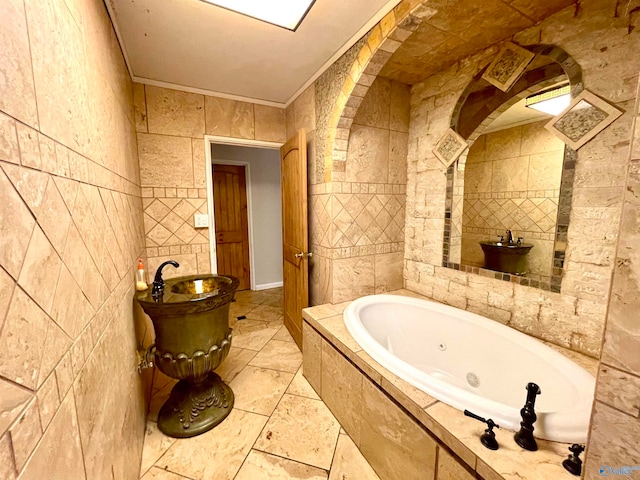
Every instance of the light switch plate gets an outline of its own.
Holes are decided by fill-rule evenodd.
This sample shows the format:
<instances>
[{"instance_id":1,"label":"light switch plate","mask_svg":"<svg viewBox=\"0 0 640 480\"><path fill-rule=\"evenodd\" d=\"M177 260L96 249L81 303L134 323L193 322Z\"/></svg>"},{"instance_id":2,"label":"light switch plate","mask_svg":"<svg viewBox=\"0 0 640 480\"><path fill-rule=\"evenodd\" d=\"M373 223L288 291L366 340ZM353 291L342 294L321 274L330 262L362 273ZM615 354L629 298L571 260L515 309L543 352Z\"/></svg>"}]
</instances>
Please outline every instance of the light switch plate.
<instances>
[{"instance_id":1,"label":"light switch plate","mask_svg":"<svg viewBox=\"0 0 640 480\"><path fill-rule=\"evenodd\" d=\"M195 214L194 217L194 222L195 228L208 228L208 215L206 214Z\"/></svg>"}]
</instances>

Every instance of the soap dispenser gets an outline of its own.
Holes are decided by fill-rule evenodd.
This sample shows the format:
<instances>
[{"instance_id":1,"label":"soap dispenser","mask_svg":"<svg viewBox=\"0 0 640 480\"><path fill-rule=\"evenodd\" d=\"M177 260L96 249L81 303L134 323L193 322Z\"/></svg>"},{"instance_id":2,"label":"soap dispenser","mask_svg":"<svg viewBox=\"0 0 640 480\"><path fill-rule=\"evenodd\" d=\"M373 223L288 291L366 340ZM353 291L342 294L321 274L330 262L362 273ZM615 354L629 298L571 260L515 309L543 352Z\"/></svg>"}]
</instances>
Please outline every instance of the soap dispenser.
<instances>
[{"instance_id":1,"label":"soap dispenser","mask_svg":"<svg viewBox=\"0 0 640 480\"><path fill-rule=\"evenodd\" d=\"M138 259L138 264L136 274L136 283L135 287L137 291L143 291L149 289L146 281L146 277L144 265L142 259Z\"/></svg>"}]
</instances>

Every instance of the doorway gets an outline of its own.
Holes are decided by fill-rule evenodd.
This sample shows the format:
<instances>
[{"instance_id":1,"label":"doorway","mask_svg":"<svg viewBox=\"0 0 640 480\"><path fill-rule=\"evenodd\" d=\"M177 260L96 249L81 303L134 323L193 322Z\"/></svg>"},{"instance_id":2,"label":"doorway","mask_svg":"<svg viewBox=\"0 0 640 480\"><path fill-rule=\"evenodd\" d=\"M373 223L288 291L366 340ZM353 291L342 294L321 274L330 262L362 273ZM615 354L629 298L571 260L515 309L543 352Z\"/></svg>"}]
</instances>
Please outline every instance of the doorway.
<instances>
[{"instance_id":1,"label":"doorway","mask_svg":"<svg viewBox=\"0 0 640 480\"><path fill-rule=\"evenodd\" d=\"M283 286L282 267L282 229L279 143L209 136L205 136L208 211L213 213L209 218L211 272L215 273L235 275L222 265L224 258L220 258L218 241L221 233L223 238L232 239L222 221L218 219L219 210L218 203L223 201L214 187L214 171L223 165L233 167L243 167L245 174L245 196L247 205L248 261L249 281L246 288L253 290L265 290Z\"/></svg>"},{"instance_id":2,"label":"doorway","mask_svg":"<svg viewBox=\"0 0 640 480\"><path fill-rule=\"evenodd\" d=\"M213 164L214 221L216 226L215 236L217 268L219 274L236 276L240 282L237 290L246 290L251 288L250 263L247 200L246 174L244 165L235 165Z\"/></svg>"}]
</instances>

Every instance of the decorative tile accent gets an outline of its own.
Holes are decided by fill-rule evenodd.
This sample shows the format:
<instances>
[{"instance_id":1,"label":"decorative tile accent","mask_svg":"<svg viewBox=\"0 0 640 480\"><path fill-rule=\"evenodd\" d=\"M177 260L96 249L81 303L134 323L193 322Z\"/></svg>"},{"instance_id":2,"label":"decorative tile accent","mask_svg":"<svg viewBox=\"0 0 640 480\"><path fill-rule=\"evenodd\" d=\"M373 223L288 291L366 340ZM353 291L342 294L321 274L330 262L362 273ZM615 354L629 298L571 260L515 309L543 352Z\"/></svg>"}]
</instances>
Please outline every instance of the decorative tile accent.
<instances>
[{"instance_id":1,"label":"decorative tile accent","mask_svg":"<svg viewBox=\"0 0 640 480\"><path fill-rule=\"evenodd\" d=\"M468 145L465 139L452 129L449 129L437 144L433 151L437 158L442 162L445 167L449 167L466 149Z\"/></svg>"},{"instance_id":2,"label":"decorative tile accent","mask_svg":"<svg viewBox=\"0 0 640 480\"><path fill-rule=\"evenodd\" d=\"M485 71L482 78L506 93L524 72L526 68L535 56L535 54L509 41L502 49Z\"/></svg>"},{"instance_id":3,"label":"decorative tile accent","mask_svg":"<svg viewBox=\"0 0 640 480\"><path fill-rule=\"evenodd\" d=\"M567 110L555 117L545 126L548 129L574 150L577 150L622 115L622 111L585 89L580 95L573 99Z\"/></svg>"}]
</instances>

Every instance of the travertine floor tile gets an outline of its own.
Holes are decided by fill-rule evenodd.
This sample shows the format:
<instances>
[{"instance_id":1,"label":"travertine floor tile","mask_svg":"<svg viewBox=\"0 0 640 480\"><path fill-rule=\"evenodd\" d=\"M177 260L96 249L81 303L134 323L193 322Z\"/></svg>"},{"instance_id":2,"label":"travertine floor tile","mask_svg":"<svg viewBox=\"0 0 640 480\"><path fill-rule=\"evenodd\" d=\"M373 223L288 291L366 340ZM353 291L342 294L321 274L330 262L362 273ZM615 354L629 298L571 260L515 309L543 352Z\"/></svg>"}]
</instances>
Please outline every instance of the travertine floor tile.
<instances>
[{"instance_id":1,"label":"travertine floor tile","mask_svg":"<svg viewBox=\"0 0 640 480\"><path fill-rule=\"evenodd\" d=\"M140 480L184 480L188 477L186 477L172 473L156 467L149 470Z\"/></svg>"},{"instance_id":2,"label":"travertine floor tile","mask_svg":"<svg viewBox=\"0 0 640 480\"><path fill-rule=\"evenodd\" d=\"M176 439L167 436L160 432L155 422L148 421L146 427L140 474L145 474L166 451L175 443Z\"/></svg>"},{"instance_id":3,"label":"travertine floor tile","mask_svg":"<svg viewBox=\"0 0 640 480\"><path fill-rule=\"evenodd\" d=\"M227 383L232 381L256 354L256 351L239 348L232 346L227 357L215 371Z\"/></svg>"},{"instance_id":4,"label":"travertine floor tile","mask_svg":"<svg viewBox=\"0 0 640 480\"><path fill-rule=\"evenodd\" d=\"M267 421L267 417L251 413L238 409L234 409L224 421L211 431L195 437L176 441L155 466L195 479L233 479L262 429Z\"/></svg>"},{"instance_id":5,"label":"travertine floor tile","mask_svg":"<svg viewBox=\"0 0 640 480\"><path fill-rule=\"evenodd\" d=\"M242 370L230 384L235 396L235 402L234 407L251 412L270 416L293 378L294 374L269 369L247 366Z\"/></svg>"},{"instance_id":6,"label":"travertine floor tile","mask_svg":"<svg viewBox=\"0 0 640 480\"><path fill-rule=\"evenodd\" d=\"M254 450L252 450L235 478L235 480L300 480L327 480L327 473L325 470L313 467L279 457Z\"/></svg>"},{"instance_id":7,"label":"travertine floor tile","mask_svg":"<svg viewBox=\"0 0 640 480\"><path fill-rule=\"evenodd\" d=\"M246 315L256 308L260 304L256 304L247 302L239 302L237 301L231 304L230 309L229 315L230 323L231 324L236 321L238 316Z\"/></svg>"},{"instance_id":8,"label":"travertine floor tile","mask_svg":"<svg viewBox=\"0 0 640 480\"><path fill-rule=\"evenodd\" d=\"M234 336L232 341L232 345L241 348L257 351L261 350L274 335L278 331L278 327L270 327L246 333L242 333Z\"/></svg>"},{"instance_id":9,"label":"travertine floor tile","mask_svg":"<svg viewBox=\"0 0 640 480\"><path fill-rule=\"evenodd\" d=\"M360 480L379 480L378 476L362 455L348 435L344 434L340 434L334 456L330 474L329 480L355 479Z\"/></svg>"},{"instance_id":10,"label":"travertine floor tile","mask_svg":"<svg viewBox=\"0 0 640 480\"><path fill-rule=\"evenodd\" d=\"M278 330L278 332L273 338L273 340L277 340L293 342L295 341L287 329L284 325Z\"/></svg>"},{"instance_id":11,"label":"travertine floor tile","mask_svg":"<svg viewBox=\"0 0 640 480\"><path fill-rule=\"evenodd\" d=\"M265 321L254 319L242 319L244 320L239 320L234 324L233 329L235 336L241 335L255 331L264 330L262 329L274 327Z\"/></svg>"},{"instance_id":12,"label":"travertine floor tile","mask_svg":"<svg viewBox=\"0 0 640 480\"><path fill-rule=\"evenodd\" d=\"M258 306L246 315L248 319L267 321L265 322L277 322L282 321L283 317L283 310L282 306L271 306L262 304Z\"/></svg>"},{"instance_id":13,"label":"travertine floor tile","mask_svg":"<svg viewBox=\"0 0 640 480\"><path fill-rule=\"evenodd\" d=\"M317 394L313 388L309 383L303 376L303 371L302 366L296 374L289 387L286 392L289 394L296 395L314 399L319 400L321 399Z\"/></svg>"},{"instance_id":14,"label":"travertine floor tile","mask_svg":"<svg viewBox=\"0 0 640 480\"><path fill-rule=\"evenodd\" d=\"M302 354L295 343L279 341L280 340L270 340L264 347L249 363L250 365L294 373L299 369L303 359Z\"/></svg>"},{"instance_id":15,"label":"travertine floor tile","mask_svg":"<svg viewBox=\"0 0 640 480\"><path fill-rule=\"evenodd\" d=\"M169 398L171 391L177 380L175 380L165 385L161 390L154 393L151 399L149 409L148 419L156 422L160 409L167 399Z\"/></svg>"},{"instance_id":16,"label":"travertine floor tile","mask_svg":"<svg viewBox=\"0 0 640 480\"><path fill-rule=\"evenodd\" d=\"M340 425L322 401L285 394L254 445L255 449L329 470L339 432Z\"/></svg>"}]
</instances>

